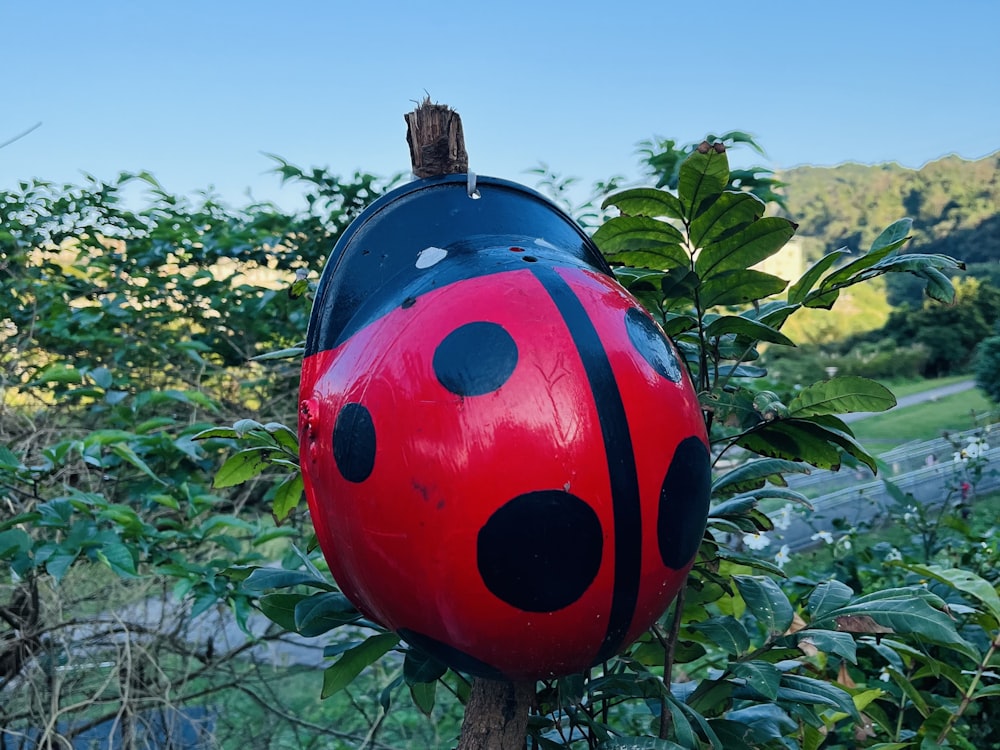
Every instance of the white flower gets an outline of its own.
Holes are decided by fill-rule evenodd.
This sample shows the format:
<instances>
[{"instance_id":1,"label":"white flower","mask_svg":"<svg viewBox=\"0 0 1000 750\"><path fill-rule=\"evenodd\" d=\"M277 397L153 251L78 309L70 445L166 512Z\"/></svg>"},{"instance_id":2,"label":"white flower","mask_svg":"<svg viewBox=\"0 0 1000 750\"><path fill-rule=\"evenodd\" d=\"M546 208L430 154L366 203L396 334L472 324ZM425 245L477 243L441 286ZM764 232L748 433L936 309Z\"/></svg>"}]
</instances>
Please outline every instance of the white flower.
<instances>
[{"instance_id":1,"label":"white flower","mask_svg":"<svg viewBox=\"0 0 1000 750\"><path fill-rule=\"evenodd\" d=\"M838 547L844 551L848 551L852 548L852 544L849 538L845 537L838 541Z\"/></svg>"},{"instance_id":2,"label":"white flower","mask_svg":"<svg viewBox=\"0 0 1000 750\"><path fill-rule=\"evenodd\" d=\"M752 550L762 550L771 544L771 540L764 535L758 532L753 534L747 534L743 536L743 544L748 548Z\"/></svg>"},{"instance_id":3,"label":"white flower","mask_svg":"<svg viewBox=\"0 0 1000 750\"><path fill-rule=\"evenodd\" d=\"M883 667L879 675L878 679L883 682L891 682L891 676L887 669Z\"/></svg>"},{"instance_id":4,"label":"white flower","mask_svg":"<svg viewBox=\"0 0 1000 750\"><path fill-rule=\"evenodd\" d=\"M898 561L902 561L902 554L900 550L894 547L892 547L890 551L886 554L885 559L886 562Z\"/></svg>"},{"instance_id":5,"label":"white flower","mask_svg":"<svg viewBox=\"0 0 1000 750\"><path fill-rule=\"evenodd\" d=\"M786 503L772 520L775 528L782 531L787 530L791 524L791 515L793 508L792 503Z\"/></svg>"},{"instance_id":6,"label":"white flower","mask_svg":"<svg viewBox=\"0 0 1000 750\"><path fill-rule=\"evenodd\" d=\"M832 534L827 531L819 531L810 537L812 541L821 540L827 544L832 544L834 540Z\"/></svg>"},{"instance_id":7,"label":"white flower","mask_svg":"<svg viewBox=\"0 0 1000 750\"><path fill-rule=\"evenodd\" d=\"M779 550L774 559L775 563L779 568L783 568L790 558L790 551L789 546L785 543Z\"/></svg>"}]
</instances>

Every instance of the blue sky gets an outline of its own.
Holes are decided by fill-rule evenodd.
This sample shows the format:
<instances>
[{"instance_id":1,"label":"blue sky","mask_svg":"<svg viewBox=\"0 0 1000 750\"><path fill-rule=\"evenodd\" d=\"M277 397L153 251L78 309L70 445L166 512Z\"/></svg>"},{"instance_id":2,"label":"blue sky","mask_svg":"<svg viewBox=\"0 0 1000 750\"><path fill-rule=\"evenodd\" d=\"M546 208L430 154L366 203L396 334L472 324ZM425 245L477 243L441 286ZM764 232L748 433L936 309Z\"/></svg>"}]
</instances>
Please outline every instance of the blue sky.
<instances>
[{"instance_id":1,"label":"blue sky","mask_svg":"<svg viewBox=\"0 0 1000 750\"><path fill-rule=\"evenodd\" d=\"M123 170L149 170L173 193L212 189L234 206L253 197L290 202L264 153L274 153L302 167L321 166L341 175L361 169L383 175L409 169L403 116L425 92L461 113L473 171L534 184L524 171L541 163L588 182L615 174L637 176L636 143L656 135L692 142L709 133L741 128L755 135L768 152L763 164L778 169L804 164L895 161L913 168L949 153L975 159L1000 149L1000 3L995 0L786 2L559 2L552 0L497 2L228 1L0 0L3 72L0 143L41 121L40 128L0 150L0 187L29 177L79 183L83 171L108 180Z\"/></svg>"}]
</instances>

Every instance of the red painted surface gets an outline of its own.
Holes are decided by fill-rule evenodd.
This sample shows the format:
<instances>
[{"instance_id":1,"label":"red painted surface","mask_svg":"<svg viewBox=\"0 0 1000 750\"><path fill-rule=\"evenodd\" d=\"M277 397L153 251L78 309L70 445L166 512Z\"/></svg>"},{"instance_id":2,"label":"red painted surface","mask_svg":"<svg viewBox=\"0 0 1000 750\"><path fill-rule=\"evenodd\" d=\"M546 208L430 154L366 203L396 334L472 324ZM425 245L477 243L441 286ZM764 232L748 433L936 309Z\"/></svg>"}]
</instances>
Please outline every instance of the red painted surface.
<instances>
[{"instance_id":1,"label":"red painted surface","mask_svg":"<svg viewBox=\"0 0 1000 750\"><path fill-rule=\"evenodd\" d=\"M307 356L302 370L300 432L305 489L321 546L337 583L365 615L392 629L416 632L481 661L510 678L529 679L570 673L592 666L606 636L615 584L616 535L606 446L591 381L558 308L529 267L455 282L425 294L358 331L337 348ZM639 304L609 276L576 268L557 268L587 312L610 362L624 406L638 474L641 515L641 571L634 611L622 647L635 639L661 615L684 582L691 560L682 569L670 569L661 560L656 537L661 488L679 442L694 435L707 445L701 411L686 375L677 383L658 375L629 341L624 314ZM541 490L562 490L585 501L600 519L603 545L596 575L576 601L554 611L532 612L510 605L488 589L477 565L477 537L492 515L513 497ZM479 321L500 324L517 345L517 364L509 378L490 393L466 397L447 391L434 372L433 357L440 342L461 324ZM362 482L346 479L334 459L333 426L344 405L361 403L370 413L375 436L373 465Z\"/></svg>"}]
</instances>

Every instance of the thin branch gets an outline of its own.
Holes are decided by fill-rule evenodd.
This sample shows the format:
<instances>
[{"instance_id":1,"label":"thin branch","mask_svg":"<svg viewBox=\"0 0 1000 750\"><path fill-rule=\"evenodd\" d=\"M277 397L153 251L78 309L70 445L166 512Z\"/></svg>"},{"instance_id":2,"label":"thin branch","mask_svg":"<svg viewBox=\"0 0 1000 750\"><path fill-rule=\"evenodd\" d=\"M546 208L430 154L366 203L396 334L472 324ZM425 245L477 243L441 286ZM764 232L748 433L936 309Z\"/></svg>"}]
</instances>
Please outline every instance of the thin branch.
<instances>
[{"instance_id":1,"label":"thin branch","mask_svg":"<svg viewBox=\"0 0 1000 750\"><path fill-rule=\"evenodd\" d=\"M0 148L3 148L30 134L32 132L37 129L42 125L41 120L24 131L1 143L0 144Z\"/></svg>"}]
</instances>

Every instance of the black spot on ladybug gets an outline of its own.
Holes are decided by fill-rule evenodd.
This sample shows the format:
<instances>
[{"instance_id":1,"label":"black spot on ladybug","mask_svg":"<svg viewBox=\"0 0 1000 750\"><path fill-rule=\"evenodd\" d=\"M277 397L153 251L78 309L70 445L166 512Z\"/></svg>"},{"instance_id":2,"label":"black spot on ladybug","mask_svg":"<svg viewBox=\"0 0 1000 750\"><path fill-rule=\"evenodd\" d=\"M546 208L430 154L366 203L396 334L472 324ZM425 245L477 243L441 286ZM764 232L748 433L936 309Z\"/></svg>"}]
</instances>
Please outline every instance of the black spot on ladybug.
<instances>
[{"instance_id":1,"label":"black spot on ladybug","mask_svg":"<svg viewBox=\"0 0 1000 750\"><path fill-rule=\"evenodd\" d=\"M537 262L537 258L533 256L528 255L524 255L522 259L526 262L532 263Z\"/></svg>"},{"instance_id":2,"label":"black spot on ladybug","mask_svg":"<svg viewBox=\"0 0 1000 750\"><path fill-rule=\"evenodd\" d=\"M454 647L433 638L406 628L399 628L397 632L406 641L411 645L427 653L456 670L495 680L503 679L502 671Z\"/></svg>"},{"instance_id":3,"label":"black spot on ladybug","mask_svg":"<svg viewBox=\"0 0 1000 750\"><path fill-rule=\"evenodd\" d=\"M657 523L657 536L661 559L666 566L676 570L681 569L691 561L698 549L704 532L709 506L711 485L709 452L700 438L692 436L685 439L677 447L661 489Z\"/></svg>"},{"instance_id":4,"label":"black spot on ladybug","mask_svg":"<svg viewBox=\"0 0 1000 750\"><path fill-rule=\"evenodd\" d=\"M338 469L344 478L351 482L359 483L368 478L374 466L376 447L376 434L371 414L366 407L358 403L346 403L338 414L333 429L333 454Z\"/></svg>"},{"instance_id":5,"label":"black spot on ladybug","mask_svg":"<svg viewBox=\"0 0 1000 750\"><path fill-rule=\"evenodd\" d=\"M600 568L603 552L603 536L600 520L591 506L571 493L555 490L544 490L523 494L509 501L495 512L479 532L477 540L477 561L480 574L487 588L501 600L519 609L531 612L552 612L572 604L589 588Z\"/></svg>"},{"instance_id":6,"label":"black spot on ladybug","mask_svg":"<svg viewBox=\"0 0 1000 750\"><path fill-rule=\"evenodd\" d=\"M453 394L466 397L482 395L496 390L502 386L512 374L518 361L518 349L511 335L499 324L488 322L473 322L455 329L438 345L433 357L433 369L440 383Z\"/></svg>"},{"instance_id":7,"label":"black spot on ladybug","mask_svg":"<svg viewBox=\"0 0 1000 750\"><path fill-rule=\"evenodd\" d=\"M637 308L630 308L626 314L626 326L629 339L635 348L658 374L674 382L681 382L681 370L668 341L662 332L645 312Z\"/></svg>"}]
</instances>

